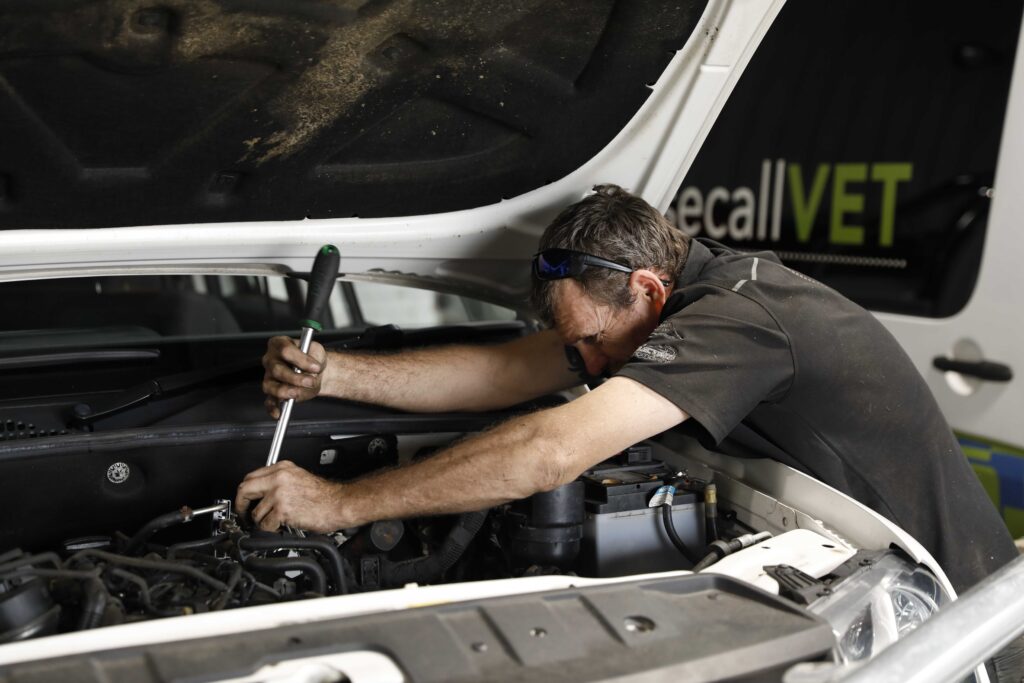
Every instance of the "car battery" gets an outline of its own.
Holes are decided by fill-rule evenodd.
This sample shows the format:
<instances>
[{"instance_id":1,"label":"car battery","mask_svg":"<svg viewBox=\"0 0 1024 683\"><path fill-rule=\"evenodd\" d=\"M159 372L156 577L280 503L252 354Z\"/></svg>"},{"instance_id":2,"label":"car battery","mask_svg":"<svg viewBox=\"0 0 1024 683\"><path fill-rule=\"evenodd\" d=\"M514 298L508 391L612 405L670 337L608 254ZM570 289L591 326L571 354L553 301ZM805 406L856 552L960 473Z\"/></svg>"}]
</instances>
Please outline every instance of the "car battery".
<instances>
[{"instance_id":1,"label":"car battery","mask_svg":"<svg viewBox=\"0 0 1024 683\"><path fill-rule=\"evenodd\" d=\"M581 476L585 489L585 513L580 558L580 571L585 576L607 577L690 568L691 564L672 543L664 527L662 506L651 508L647 506L658 488L673 476L673 471L659 461L630 454L631 464L623 464L624 458L603 464ZM677 534L694 555L701 555L705 547L703 504L695 492L678 489L673 499L672 516Z\"/></svg>"}]
</instances>

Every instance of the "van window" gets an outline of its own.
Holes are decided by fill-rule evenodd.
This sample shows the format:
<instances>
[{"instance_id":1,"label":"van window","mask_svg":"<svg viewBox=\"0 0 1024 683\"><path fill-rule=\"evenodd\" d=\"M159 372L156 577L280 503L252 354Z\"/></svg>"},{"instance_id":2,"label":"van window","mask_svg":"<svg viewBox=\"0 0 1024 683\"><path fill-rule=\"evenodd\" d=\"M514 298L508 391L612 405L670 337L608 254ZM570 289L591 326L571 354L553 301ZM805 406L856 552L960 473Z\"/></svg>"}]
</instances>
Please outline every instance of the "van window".
<instances>
[{"instance_id":1,"label":"van window","mask_svg":"<svg viewBox=\"0 0 1024 683\"><path fill-rule=\"evenodd\" d=\"M856 3L788 3L748 66L677 193L669 215L689 235L708 237L738 248L775 250L787 265L829 285L869 309L932 317L952 316L966 304L977 279L992 191L1015 191L1014 187L992 188L1022 8L1022 3L950 3L932 11L913 4L872 0Z\"/></svg>"}]
</instances>

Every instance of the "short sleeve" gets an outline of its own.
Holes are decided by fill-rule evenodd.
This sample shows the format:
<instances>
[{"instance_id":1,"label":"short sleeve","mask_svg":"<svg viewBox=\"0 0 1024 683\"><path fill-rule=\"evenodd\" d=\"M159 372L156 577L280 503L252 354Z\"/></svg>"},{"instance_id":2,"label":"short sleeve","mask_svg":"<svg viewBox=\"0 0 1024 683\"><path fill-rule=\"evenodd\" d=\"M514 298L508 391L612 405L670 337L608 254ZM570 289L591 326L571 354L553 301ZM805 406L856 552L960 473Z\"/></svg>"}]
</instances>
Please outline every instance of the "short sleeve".
<instances>
[{"instance_id":1,"label":"short sleeve","mask_svg":"<svg viewBox=\"0 0 1024 683\"><path fill-rule=\"evenodd\" d=\"M617 375L633 379L666 398L696 420L718 444L760 403L782 399L791 384L794 372L789 340L770 315L757 303L739 294L723 290L705 296L664 320Z\"/></svg>"}]
</instances>

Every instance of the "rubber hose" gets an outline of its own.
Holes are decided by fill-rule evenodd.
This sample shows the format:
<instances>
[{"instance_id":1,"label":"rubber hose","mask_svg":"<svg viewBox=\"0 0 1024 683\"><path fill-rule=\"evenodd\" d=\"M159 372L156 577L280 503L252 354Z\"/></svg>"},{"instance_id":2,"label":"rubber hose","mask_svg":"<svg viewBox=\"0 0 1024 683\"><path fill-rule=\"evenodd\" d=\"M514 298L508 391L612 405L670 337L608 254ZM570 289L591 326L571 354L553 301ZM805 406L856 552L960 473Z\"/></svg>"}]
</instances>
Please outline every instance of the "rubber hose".
<instances>
[{"instance_id":1,"label":"rubber hose","mask_svg":"<svg viewBox=\"0 0 1024 683\"><path fill-rule=\"evenodd\" d=\"M193 567L177 562L128 557L93 549L87 549L77 553L69 559L69 563L79 558L86 557L92 557L111 564L128 566L142 569L162 571L181 574L194 578L219 591L227 590L226 584Z\"/></svg>"},{"instance_id":2,"label":"rubber hose","mask_svg":"<svg viewBox=\"0 0 1024 683\"><path fill-rule=\"evenodd\" d=\"M695 572L699 572L718 561L721 557L718 553L712 552L705 556L702 560L693 566L691 571Z\"/></svg>"},{"instance_id":3,"label":"rubber hose","mask_svg":"<svg viewBox=\"0 0 1024 683\"><path fill-rule=\"evenodd\" d=\"M167 555L167 559L176 559L177 554L182 551L192 551L221 543L230 540L228 536L224 535L216 535L209 538L183 542L172 545L168 550Z\"/></svg>"},{"instance_id":4,"label":"rubber hose","mask_svg":"<svg viewBox=\"0 0 1024 683\"><path fill-rule=\"evenodd\" d=\"M238 564L234 564L232 568L232 573L227 583L227 589L217 601L213 603L212 610L217 611L222 610L227 605L241 578L243 570L242 565Z\"/></svg>"},{"instance_id":5,"label":"rubber hose","mask_svg":"<svg viewBox=\"0 0 1024 683\"><path fill-rule=\"evenodd\" d=\"M296 570L303 572L314 584L313 591L322 595L326 595L327 577L322 567L313 559L301 557L283 558L262 558L250 557L245 562L246 568L259 572L266 572L284 575L285 572Z\"/></svg>"},{"instance_id":6,"label":"rubber hose","mask_svg":"<svg viewBox=\"0 0 1024 683\"><path fill-rule=\"evenodd\" d=\"M461 515L437 552L427 556L401 562L392 562L385 558L381 558L381 585L386 586L399 586L409 583L432 583L438 581L458 560L482 527L487 515L487 511L479 511Z\"/></svg>"},{"instance_id":7,"label":"rubber hose","mask_svg":"<svg viewBox=\"0 0 1024 683\"><path fill-rule=\"evenodd\" d=\"M173 512L164 514L155 518L144 525L129 541L124 550L124 554L130 554L134 552L146 542L152 535L161 530L188 521L190 517L182 510L177 510Z\"/></svg>"},{"instance_id":8,"label":"rubber hose","mask_svg":"<svg viewBox=\"0 0 1024 683\"><path fill-rule=\"evenodd\" d=\"M692 564L696 563L697 559L695 555L689 549L678 534L675 527L672 512L672 508L670 504L661 505L662 509L662 518L665 530L671 542L682 555Z\"/></svg>"},{"instance_id":9,"label":"rubber hose","mask_svg":"<svg viewBox=\"0 0 1024 683\"><path fill-rule=\"evenodd\" d=\"M10 560L0 565L0 574L6 574L23 566L37 564L44 562L50 563L56 568L60 569L62 565L59 557L54 552L46 552L34 555L23 555L16 559Z\"/></svg>"},{"instance_id":10,"label":"rubber hose","mask_svg":"<svg viewBox=\"0 0 1024 683\"><path fill-rule=\"evenodd\" d=\"M348 591L344 568L344 562L337 547L329 538L322 536L311 536L304 538L274 535L270 537L258 537L250 536L242 538L239 542L239 546L247 550L261 550L266 551L280 549L309 549L319 551L327 558L336 592L345 595Z\"/></svg>"},{"instance_id":11,"label":"rubber hose","mask_svg":"<svg viewBox=\"0 0 1024 683\"><path fill-rule=\"evenodd\" d=\"M98 578L94 577L87 581L84 588L84 597L83 606L79 621L77 630L86 630L94 628L98 625L106 608L108 594L104 585Z\"/></svg>"}]
</instances>

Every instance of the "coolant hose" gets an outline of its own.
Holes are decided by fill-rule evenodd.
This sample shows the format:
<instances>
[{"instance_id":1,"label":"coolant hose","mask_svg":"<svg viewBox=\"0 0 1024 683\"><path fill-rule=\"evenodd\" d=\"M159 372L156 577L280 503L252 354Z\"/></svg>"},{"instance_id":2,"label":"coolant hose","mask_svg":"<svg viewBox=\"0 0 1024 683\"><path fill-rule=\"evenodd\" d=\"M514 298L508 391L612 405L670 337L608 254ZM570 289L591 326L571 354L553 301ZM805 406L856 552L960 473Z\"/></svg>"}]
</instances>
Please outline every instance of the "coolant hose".
<instances>
[{"instance_id":1,"label":"coolant hose","mask_svg":"<svg viewBox=\"0 0 1024 683\"><path fill-rule=\"evenodd\" d=\"M456 562L463 554L470 543L482 527L487 516L487 510L462 514L453 527L439 550L431 555L400 562L392 562L385 558L381 558L381 585L386 586L400 586L409 583L433 583L439 580Z\"/></svg>"},{"instance_id":2,"label":"coolant hose","mask_svg":"<svg viewBox=\"0 0 1024 683\"><path fill-rule=\"evenodd\" d=\"M123 552L126 555L131 555L143 545L149 538L162 529L186 522L191 519L191 511L187 507L182 509L161 515L148 522L130 539Z\"/></svg>"},{"instance_id":3,"label":"coolant hose","mask_svg":"<svg viewBox=\"0 0 1024 683\"><path fill-rule=\"evenodd\" d=\"M322 536L310 536L303 538L292 536L271 535L266 537L258 537L250 536L242 538L238 543L241 548L251 551L269 551L281 549L302 549L319 551L328 561L335 590L339 594L348 593L343 560L337 547L329 538Z\"/></svg>"}]
</instances>

